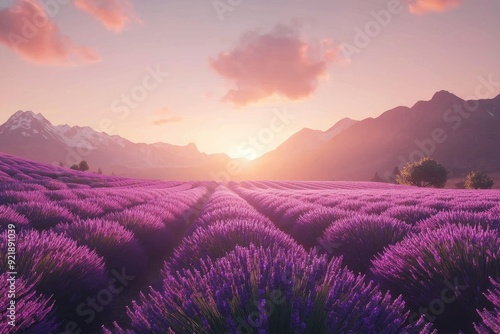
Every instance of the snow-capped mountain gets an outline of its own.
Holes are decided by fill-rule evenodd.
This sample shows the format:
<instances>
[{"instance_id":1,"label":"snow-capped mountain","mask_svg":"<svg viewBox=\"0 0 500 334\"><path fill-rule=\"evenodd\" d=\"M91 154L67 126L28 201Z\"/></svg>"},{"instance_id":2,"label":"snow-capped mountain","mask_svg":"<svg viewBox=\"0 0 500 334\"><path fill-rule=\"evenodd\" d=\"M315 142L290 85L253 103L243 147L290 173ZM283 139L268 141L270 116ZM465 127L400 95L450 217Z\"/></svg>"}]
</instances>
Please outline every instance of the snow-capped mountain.
<instances>
[{"instance_id":1,"label":"snow-capped mountain","mask_svg":"<svg viewBox=\"0 0 500 334\"><path fill-rule=\"evenodd\" d=\"M148 144L134 143L119 136L98 132L89 127L62 125L54 126L41 114L30 111L18 111L9 118L7 122L0 126L0 151L42 162L70 166L82 160L87 160L94 169L100 167L106 172L114 171L123 175L146 177L151 170L156 170L155 178L167 170L196 168L200 169L219 163L227 162L229 158L224 155L208 155L200 152L194 144L183 146L177 146L164 143ZM144 173L138 171L143 169Z\"/></svg>"},{"instance_id":2,"label":"snow-capped mountain","mask_svg":"<svg viewBox=\"0 0 500 334\"><path fill-rule=\"evenodd\" d=\"M59 140L60 138L54 133L52 125L40 114L36 114L31 111L23 112L24 111L19 111L10 117L8 121L0 127L0 135L18 134L24 137L42 137L47 140L49 139Z\"/></svg>"},{"instance_id":3,"label":"snow-capped mountain","mask_svg":"<svg viewBox=\"0 0 500 334\"><path fill-rule=\"evenodd\" d=\"M52 127L60 136L63 141L70 147L78 147L83 144L90 149L96 149L100 147L105 147L111 144L117 144L121 146L125 145L126 140L118 136L112 136L102 133L96 131L89 127L81 127L77 126L71 127L68 125L61 125L57 126Z\"/></svg>"},{"instance_id":4,"label":"snow-capped mountain","mask_svg":"<svg viewBox=\"0 0 500 334\"><path fill-rule=\"evenodd\" d=\"M8 135L16 134L25 137L42 138L45 140L55 140L63 143L72 148L85 148L93 150L101 147L105 147L113 143L123 146L128 141L118 136L112 136L98 132L89 127L84 127L64 125L54 126L40 113L36 114L31 111L19 111L10 117L8 121L0 127L0 135Z\"/></svg>"}]
</instances>

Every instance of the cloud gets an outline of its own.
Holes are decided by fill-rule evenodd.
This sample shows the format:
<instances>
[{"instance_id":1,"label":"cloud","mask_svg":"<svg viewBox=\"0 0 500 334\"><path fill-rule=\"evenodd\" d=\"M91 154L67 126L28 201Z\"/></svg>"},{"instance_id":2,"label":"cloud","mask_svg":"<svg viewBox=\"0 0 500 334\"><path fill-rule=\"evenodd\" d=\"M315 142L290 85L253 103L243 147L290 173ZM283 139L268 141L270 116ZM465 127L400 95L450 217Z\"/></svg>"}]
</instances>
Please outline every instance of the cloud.
<instances>
[{"instance_id":1,"label":"cloud","mask_svg":"<svg viewBox=\"0 0 500 334\"><path fill-rule=\"evenodd\" d=\"M158 126L181 121L183 118L179 116L175 116L168 118L164 118L156 120L152 123L155 125L159 125Z\"/></svg>"},{"instance_id":2,"label":"cloud","mask_svg":"<svg viewBox=\"0 0 500 334\"><path fill-rule=\"evenodd\" d=\"M140 21L136 17L133 11L132 5L129 0L74 0L75 6L81 10L91 15L102 23L108 29L115 32L120 32L129 21L133 20Z\"/></svg>"},{"instance_id":3,"label":"cloud","mask_svg":"<svg viewBox=\"0 0 500 334\"><path fill-rule=\"evenodd\" d=\"M414 14L423 14L431 12L443 12L457 7L461 5L462 0L409 0L408 7L409 11Z\"/></svg>"},{"instance_id":4,"label":"cloud","mask_svg":"<svg viewBox=\"0 0 500 334\"><path fill-rule=\"evenodd\" d=\"M179 122L180 121L184 118L180 116L173 113L170 109L165 107L155 112L156 115L160 115L163 116L163 117L154 121L153 122L154 125L158 125L159 126L171 123Z\"/></svg>"},{"instance_id":5,"label":"cloud","mask_svg":"<svg viewBox=\"0 0 500 334\"><path fill-rule=\"evenodd\" d=\"M173 113L168 107L163 107L163 108L156 111L155 114L160 115L169 115Z\"/></svg>"},{"instance_id":6,"label":"cloud","mask_svg":"<svg viewBox=\"0 0 500 334\"><path fill-rule=\"evenodd\" d=\"M320 80L328 76L328 64L336 59L336 50L331 43L323 40L320 44L322 48L328 47L314 55L314 46L301 40L298 29L284 25L277 25L271 32L263 34L256 32L248 32L241 37L237 45L232 51L221 53L215 58L210 58L210 66L217 73L235 85L221 100L243 106L276 95L292 100L298 100L309 96L315 91Z\"/></svg>"},{"instance_id":7,"label":"cloud","mask_svg":"<svg viewBox=\"0 0 500 334\"><path fill-rule=\"evenodd\" d=\"M0 10L0 43L11 49L24 59L37 63L56 65L68 65L82 63L90 63L100 61L99 57L94 49L75 45L67 36L63 36L58 27L47 15L40 4L37 0L15 0L13 7Z\"/></svg>"}]
</instances>

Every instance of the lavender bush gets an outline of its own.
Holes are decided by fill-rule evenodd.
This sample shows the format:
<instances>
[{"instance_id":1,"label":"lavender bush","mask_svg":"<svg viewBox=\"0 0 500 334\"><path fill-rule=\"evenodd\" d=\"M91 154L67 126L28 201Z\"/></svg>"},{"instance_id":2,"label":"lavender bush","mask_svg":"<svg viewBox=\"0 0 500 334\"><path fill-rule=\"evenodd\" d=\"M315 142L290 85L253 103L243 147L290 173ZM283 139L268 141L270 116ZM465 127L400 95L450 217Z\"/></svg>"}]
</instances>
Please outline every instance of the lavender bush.
<instances>
[{"instance_id":1,"label":"lavender bush","mask_svg":"<svg viewBox=\"0 0 500 334\"><path fill-rule=\"evenodd\" d=\"M404 206L398 205L400 206L393 206L383 213L383 216L394 218L404 222L408 224L413 225L422 220L428 218L437 213L437 210L432 209L424 207Z\"/></svg>"},{"instance_id":2,"label":"lavender bush","mask_svg":"<svg viewBox=\"0 0 500 334\"><path fill-rule=\"evenodd\" d=\"M39 230L46 230L60 223L69 223L75 218L70 211L62 207L47 201L29 201L31 202L13 205L11 208L26 217L29 221L30 227Z\"/></svg>"},{"instance_id":3,"label":"lavender bush","mask_svg":"<svg viewBox=\"0 0 500 334\"><path fill-rule=\"evenodd\" d=\"M320 251L327 253L330 257L335 256L343 256L344 262L349 268L355 272L368 273L372 258L378 253L383 251L388 246L394 244L404 239L412 230L411 226L400 221L391 218L362 215L355 215L341 219L328 228L318 242Z\"/></svg>"},{"instance_id":4,"label":"lavender bush","mask_svg":"<svg viewBox=\"0 0 500 334\"><path fill-rule=\"evenodd\" d=\"M20 278L16 278L15 283L16 306L15 327L9 325L10 318L8 318L9 311L8 310L10 299L7 297L10 292L10 275L5 273L0 275L0 293L2 297L0 300L0 307L2 315L0 325L0 333L19 333L28 334L49 333L56 330L60 326L56 322L53 303L50 299L37 293L33 284L26 281Z\"/></svg>"},{"instance_id":5,"label":"lavender bush","mask_svg":"<svg viewBox=\"0 0 500 334\"><path fill-rule=\"evenodd\" d=\"M246 248L238 247L226 256L214 262L210 260L203 261L200 271L185 270L165 277L162 291L151 290L148 294L142 294L139 303L134 303L127 313L130 319L132 330L139 333L172 331L178 333L320 333L344 332L387 333L428 333L430 328L419 323L415 326L404 326L407 316L401 299L393 300L388 294L383 295L373 283L365 283L364 279L341 267L339 259L328 263L326 258L277 247L265 248L252 246Z\"/></svg>"},{"instance_id":6,"label":"lavender bush","mask_svg":"<svg viewBox=\"0 0 500 334\"><path fill-rule=\"evenodd\" d=\"M307 248L313 247L317 245L318 239L330 225L334 224L338 220L347 216L348 212L339 209L327 208L317 208L302 215L297 221L292 229L291 234L296 240Z\"/></svg>"},{"instance_id":7,"label":"lavender bush","mask_svg":"<svg viewBox=\"0 0 500 334\"><path fill-rule=\"evenodd\" d=\"M120 271L123 267L134 276L144 270L148 260L147 256L132 232L115 222L98 219L92 220L82 220L74 222L70 224L62 224L55 227L54 231L75 240L79 246L86 246L91 249L104 258L107 269Z\"/></svg>"},{"instance_id":8,"label":"lavender bush","mask_svg":"<svg viewBox=\"0 0 500 334\"><path fill-rule=\"evenodd\" d=\"M480 212L482 213L463 211L442 211L434 216L422 221L417 224L417 227L422 230L431 229L436 229L442 227L447 224L453 224L458 225L460 224L470 226L479 226L485 229L496 229L500 231L500 216L495 216L487 212Z\"/></svg>"},{"instance_id":9,"label":"lavender bush","mask_svg":"<svg viewBox=\"0 0 500 334\"><path fill-rule=\"evenodd\" d=\"M481 309L490 305L483 295L490 286L489 277L500 277L500 250L498 246L500 241L498 232L493 230L484 230L479 227L448 225L436 230L429 230L409 237L397 244L387 248L384 253L376 257L372 263L372 272L376 280L384 287L389 289L395 294L402 294L409 307L415 312L425 314L428 321L432 321L438 329L443 330L448 329L468 331L472 331L472 324L479 320L475 309Z\"/></svg>"},{"instance_id":10,"label":"lavender bush","mask_svg":"<svg viewBox=\"0 0 500 334\"><path fill-rule=\"evenodd\" d=\"M0 232L6 230L10 224L14 225L16 230L20 230L26 228L28 228L29 222L27 218L8 206L0 206Z\"/></svg>"},{"instance_id":11,"label":"lavender bush","mask_svg":"<svg viewBox=\"0 0 500 334\"><path fill-rule=\"evenodd\" d=\"M198 269L200 260L209 258L213 260L222 257L239 246L249 247L252 244L259 246L275 245L286 250L292 250L296 253L300 253L304 252L303 248L299 246L292 238L272 226L267 226L259 221L243 219L236 219L217 222L207 227L196 230L191 236L185 237L180 245L175 249L173 254L166 266L166 271L186 269Z\"/></svg>"},{"instance_id":12,"label":"lavender bush","mask_svg":"<svg viewBox=\"0 0 500 334\"><path fill-rule=\"evenodd\" d=\"M62 333L73 320L80 326L65 332L111 333L429 333L431 321L442 333L499 333L499 246L500 192L496 190L477 192L449 189L422 189L381 183L357 182L234 181L224 184L212 181L183 182L127 179L77 171L33 162L0 153L0 250L7 247L7 229L16 230L16 266L19 297L17 333ZM122 268L134 281L110 300L98 302L103 306L89 325L76 309L106 295L111 281ZM5 289L3 278L7 269L6 252L0 252L0 291ZM350 270L368 274L364 278Z\"/></svg>"},{"instance_id":13,"label":"lavender bush","mask_svg":"<svg viewBox=\"0 0 500 334\"><path fill-rule=\"evenodd\" d=\"M168 230L159 217L148 212L128 209L123 211L109 214L103 217L104 219L117 222L129 230L132 231L148 254L149 256L153 256L165 253L171 246L165 241L168 237Z\"/></svg>"},{"instance_id":14,"label":"lavender bush","mask_svg":"<svg viewBox=\"0 0 500 334\"><path fill-rule=\"evenodd\" d=\"M52 232L40 232L30 230L21 232L18 236L16 246L16 272L30 283L36 283L36 290L48 295L53 295L57 303L63 305L78 302L105 286L107 282L107 273L104 267L103 259L86 247L78 246L76 242L70 239ZM1 255L0 272L7 272L7 253ZM7 236L5 232L0 239L0 249L7 249Z\"/></svg>"},{"instance_id":15,"label":"lavender bush","mask_svg":"<svg viewBox=\"0 0 500 334\"><path fill-rule=\"evenodd\" d=\"M489 311L484 309L478 312L482 319L482 323L473 325L479 334L491 334L500 333L500 278L497 277L498 281L491 279L493 287L486 293L486 297L494 306L493 311Z\"/></svg>"}]
</instances>

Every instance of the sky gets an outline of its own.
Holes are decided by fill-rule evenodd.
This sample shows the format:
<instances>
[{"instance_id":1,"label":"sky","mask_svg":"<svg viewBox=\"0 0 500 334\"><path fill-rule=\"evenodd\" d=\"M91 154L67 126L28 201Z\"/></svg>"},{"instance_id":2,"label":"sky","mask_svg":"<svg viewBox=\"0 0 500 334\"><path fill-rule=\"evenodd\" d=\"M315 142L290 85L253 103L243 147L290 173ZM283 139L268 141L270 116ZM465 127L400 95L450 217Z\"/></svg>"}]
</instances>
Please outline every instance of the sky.
<instances>
[{"instance_id":1,"label":"sky","mask_svg":"<svg viewBox=\"0 0 500 334\"><path fill-rule=\"evenodd\" d=\"M90 126L97 130L121 136L135 142L165 142L177 145L196 144L200 151L210 153L226 153L233 157L253 158L273 149L303 127L326 130L345 117L360 119L377 116L387 110L400 105L412 106L417 100L429 100L436 91L447 90L463 98L473 98L481 77L500 81L499 57L500 53L500 2L496 0L219 0L196 1L175 0L0 0L0 123L4 122L18 110L30 110L42 114L54 124ZM245 152L249 145L255 148L251 157Z\"/></svg>"}]
</instances>

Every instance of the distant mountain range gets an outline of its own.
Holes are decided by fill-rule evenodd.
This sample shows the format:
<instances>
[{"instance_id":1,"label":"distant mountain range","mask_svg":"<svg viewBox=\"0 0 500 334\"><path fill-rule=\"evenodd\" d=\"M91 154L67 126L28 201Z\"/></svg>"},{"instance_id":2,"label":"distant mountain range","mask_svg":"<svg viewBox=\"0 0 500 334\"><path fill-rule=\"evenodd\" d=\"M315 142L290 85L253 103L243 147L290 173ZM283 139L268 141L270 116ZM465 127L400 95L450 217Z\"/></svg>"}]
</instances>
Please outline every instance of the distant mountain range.
<instances>
[{"instance_id":1,"label":"distant mountain range","mask_svg":"<svg viewBox=\"0 0 500 334\"><path fill-rule=\"evenodd\" d=\"M113 173L130 177L173 178L181 179L200 178L208 178L207 169L213 169L222 168L230 159L227 155L223 154L210 155L200 152L193 143L186 146L177 146L164 143L146 144L134 143L119 136L114 136L96 131L89 127L63 125L53 126L43 115L28 111L18 111L8 119L6 123L0 126L0 151L46 163L57 164L61 163L68 167L82 160L88 161L93 170L100 168L107 174Z\"/></svg>"},{"instance_id":2,"label":"distant mountain range","mask_svg":"<svg viewBox=\"0 0 500 334\"><path fill-rule=\"evenodd\" d=\"M409 161L419 160L422 156L430 156L443 163L450 172L450 178L462 178L473 169L500 176L500 96L490 100L466 101L444 90L435 94L430 101L419 101L412 107L398 107L384 113L378 117L357 121L345 118L326 131L302 129L274 150L251 162L230 159L226 154L202 154L194 144L178 146L163 143L149 144L133 143L121 137L95 131L91 128L65 125L54 126L40 114L29 111L18 111L4 124L0 126L0 151L46 163L70 165L86 159L95 171L99 166L107 175L112 172L122 176L181 180L194 179L211 179L239 167L238 173L228 173L232 179L370 180L376 172L382 177L388 178L396 166L400 168Z\"/></svg>"},{"instance_id":3,"label":"distant mountain range","mask_svg":"<svg viewBox=\"0 0 500 334\"><path fill-rule=\"evenodd\" d=\"M331 139L327 140L307 151L296 151L295 146L304 145L310 131L300 132L291 138L277 149L252 162L245 177L263 179L345 180L370 180L376 172L382 177L388 178L396 166L400 168L409 161L415 161L427 155L444 164L449 171L451 178L464 177L472 169L494 174L500 172L500 95L493 99L474 101L465 101L446 91L440 91L434 95L430 101L419 101L412 107L398 107L388 111L376 118L369 118L352 124Z\"/></svg>"}]
</instances>

